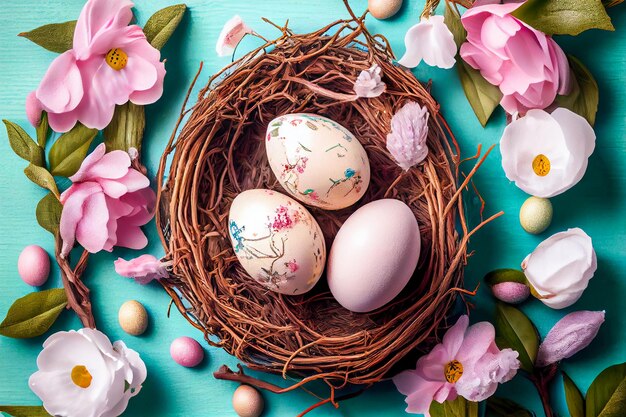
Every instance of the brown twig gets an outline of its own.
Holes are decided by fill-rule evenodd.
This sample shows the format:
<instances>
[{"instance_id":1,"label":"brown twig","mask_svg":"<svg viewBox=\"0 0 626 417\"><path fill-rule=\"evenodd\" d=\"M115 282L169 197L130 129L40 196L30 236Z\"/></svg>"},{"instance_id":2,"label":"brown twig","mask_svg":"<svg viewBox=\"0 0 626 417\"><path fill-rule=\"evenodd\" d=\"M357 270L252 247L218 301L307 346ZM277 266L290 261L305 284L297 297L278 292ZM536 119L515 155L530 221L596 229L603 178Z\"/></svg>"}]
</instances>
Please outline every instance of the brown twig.
<instances>
[{"instance_id":1,"label":"brown twig","mask_svg":"<svg viewBox=\"0 0 626 417\"><path fill-rule=\"evenodd\" d=\"M62 241L58 233L55 239L55 257L60 268L63 285L68 299L68 308L72 309L78 316L83 326L90 328L96 328L95 321L92 311L92 305L90 299L90 291L82 281L82 274L86 267L89 253L84 250L74 270L71 266L69 256L65 257L61 256Z\"/></svg>"},{"instance_id":2,"label":"brown twig","mask_svg":"<svg viewBox=\"0 0 626 417\"><path fill-rule=\"evenodd\" d=\"M555 415L550 402L550 392L549 385L556 375L558 367L555 363L544 368L536 369L533 374L527 376L529 380L533 383L537 390L541 400L544 411L546 417L554 417Z\"/></svg>"}]
</instances>

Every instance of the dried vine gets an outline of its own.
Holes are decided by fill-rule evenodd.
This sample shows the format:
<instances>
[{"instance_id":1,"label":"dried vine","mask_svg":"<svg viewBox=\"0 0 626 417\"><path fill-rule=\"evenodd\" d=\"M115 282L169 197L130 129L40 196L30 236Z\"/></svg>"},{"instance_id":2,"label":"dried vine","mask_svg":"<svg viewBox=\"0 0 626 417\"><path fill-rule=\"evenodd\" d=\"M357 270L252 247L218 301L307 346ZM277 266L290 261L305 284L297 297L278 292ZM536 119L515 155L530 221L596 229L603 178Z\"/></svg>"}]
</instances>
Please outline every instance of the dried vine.
<instances>
[{"instance_id":1,"label":"dried vine","mask_svg":"<svg viewBox=\"0 0 626 417\"><path fill-rule=\"evenodd\" d=\"M244 382L281 394L316 380L324 380L330 388L330 397L320 403L336 403L335 390L351 384L370 386L396 371L400 359L428 349L438 340L440 330L449 326L448 317L459 297L469 293L461 288L469 238L501 212L470 228L464 215L463 192L469 188L472 177L491 149L481 156L479 148L474 168L465 176L458 174L461 161L458 145L429 90L408 71L392 64L393 53L384 37L370 34L364 27L364 16L356 17L350 9L352 19L338 21L309 34L294 34L289 28L276 26L282 34L213 76L199 94L197 103L190 110L183 110L161 160L159 171L157 226L173 272L162 283L181 313L204 334L208 343L225 349L252 369L299 376L300 381L283 389L222 366L214 377ZM282 189L267 164L264 141L266 124L278 115L296 112L317 113L338 121L351 130L366 148L373 174L366 196L355 206L335 212L309 208L321 227L329 245L343 221L362 204L385 197L400 199L411 207L420 225L423 246L417 272L405 290L391 303L371 313L361 314L345 311L330 294L323 278L311 292L300 296L286 296L270 292L251 279L237 261L229 240L227 220L230 203L239 192L254 188ZM393 161L384 146L392 115L407 101L416 101L430 110L428 145L430 154L421 166L404 173ZM352 87L357 75L375 63L381 67L388 90L378 98L353 100Z\"/></svg>"}]
</instances>

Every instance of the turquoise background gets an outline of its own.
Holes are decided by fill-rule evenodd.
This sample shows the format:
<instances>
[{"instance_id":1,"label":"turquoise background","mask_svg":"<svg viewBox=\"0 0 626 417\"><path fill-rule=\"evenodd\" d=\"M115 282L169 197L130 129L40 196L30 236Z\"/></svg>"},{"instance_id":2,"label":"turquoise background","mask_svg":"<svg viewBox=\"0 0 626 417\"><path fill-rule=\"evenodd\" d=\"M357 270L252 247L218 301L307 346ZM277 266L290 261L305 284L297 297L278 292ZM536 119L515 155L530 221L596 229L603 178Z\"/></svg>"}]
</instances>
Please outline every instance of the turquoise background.
<instances>
[{"instance_id":1,"label":"turquoise background","mask_svg":"<svg viewBox=\"0 0 626 417\"><path fill-rule=\"evenodd\" d=\"M553 199L555 217L550 229L539 237L526 234L518 224L518 209L527 196L506 179L501 168L499 150L494 151L476 177L476 183L488 204L488 213L504 210L506 215L487 227L470 244L475 252L467 269L467 288L473 288L485 273L497 267L515 267L542 239L570 227L580 227L592 236L599 260L598 272L581 300L572 308L556 312L533 300L523 306L543 335L565 313L579 309L606 310L606 322L593 345L562 365L583 391L603 368L626 360L626 320L622 303L626 290L626 221L625 105L626 83L625 5L609 10L618 32L589 31L576 38L559 37L558 43L584 61L599 81L601 100L596 126L597 146L584 179L570 191ZM237 384L213 379L211 372L224 363L234 367L237 361L220 350L206 347L206 361L194 370L178 366L169 358L169 343L180 335L202 338L176 311L167 318L168 297L158 284L142 287L115 274L112 261L119 256L128 258L143 253L163 254L153 223L147 229L151 244L144 252L119 251L92 256L85 277L92 291L97 324L113 340L121 339L142 354L150 372L141 394L132 400L125 416L235 416L229 401ZM282 24L289 18L291 28L298 32L310 31L347 14L340 0L230 0L222 1L188 0L189 10L176 34L163 50L168 72L163 99L147 108L147 129L144 142L144 160L153 176L188 86L202 59L206 64L198 85L204 85L210 75L229 62L215 55L215 42L224 22L237 13L256 30L267 37L277 36L277 31L261 21L262 15ZM83 0L3 0L0 18L0 116L29 128L24 112L25 95L37 86L54 55L15 35L47 23L77 19ZM3 128L0 136L0 316L4 316L13 300L33 290L18 278L16 262L22 247L36 243L53 253L53 238L37 225L33 209L45 192L29 182L21 172L27 164L12 153ZM433 92L462 146L465 156L473 155L479 142L486 146L497 143L504 127L504 113L499 109L485 130L479 125L466 100L454 70L448 71L420 66L415 73L421 80L433 79ZM36 369L35 361L45 337L28 340L0 339L0 404L40 404L38 399L28 388L27 379ZM388 381L343 404L338 411L327 405L313 412L311 416L402 416L405 402ZM418 20L424 1L407 1L397 17L384 23L368 17L368 27L387 36L398 56L404 52L403 39L405 31ZM117 309L127 299L139 299L149 310L151 321L148 332L139 338L124 334L117 322ZM301 390L281 396L264 394L267 404L266 416L294 416L317 400ZM535 390L521 376L500 389L499 394L513 398L542 415ZM472 321L493 318L494 304L485 286L480 288ZM154 11L171 4L172 0L137 0L137 18L142 25ZM52 331L80 328L79 320L70 312L64 312ZM560 414L567 415L559 381L554 388L554 401ZM45 289L60 286L59 270L54 269ZM478 202L473 200L468 208L474 222L477 218ZM366 8L366 0L352 1L354 7L359 12ZM240 47L243 52L258 42L250 38ZM272 376L274 383L284 382Z\"/></svg>"}]
</instances>

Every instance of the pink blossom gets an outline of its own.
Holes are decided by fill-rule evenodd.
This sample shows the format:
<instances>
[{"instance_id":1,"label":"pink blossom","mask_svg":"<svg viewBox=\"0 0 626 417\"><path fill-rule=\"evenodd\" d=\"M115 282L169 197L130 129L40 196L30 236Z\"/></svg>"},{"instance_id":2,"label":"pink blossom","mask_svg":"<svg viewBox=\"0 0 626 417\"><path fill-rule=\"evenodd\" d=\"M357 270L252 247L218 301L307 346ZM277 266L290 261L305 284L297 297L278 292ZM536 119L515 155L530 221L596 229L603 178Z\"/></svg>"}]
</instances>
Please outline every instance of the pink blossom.
<instances>
[{"instance_id":1,"label":"pink blossom","mask_svg":"<svg viewBox=\"0 0 626 417\"><path fill-rule=\"evenodd\" d=\"M375 63L369 70L362 70L354 84L354 90L357 96L358 97L369 98L378 97L386 90L386 86L384 82L382 82L381 75L381 68Z\"/></svg>"},{"instance_id":2,"label":"pink blossom","mask_svg":"<svg viewBox=\"0 0 626 417\"><path fill-rule=\"evenodd\" d=\"M170 264L166 262L162 262L154 256L148 254L144 254L129 261L119 258L114 262L115 270L118 274L125 277L132 278L138 283L143 285L147 284L153 280L158 280L162 278L166 278L168 275L166 268Z\"/></svg>"},{"instance_id":3,"label":"pink blossom","mask_svg":"<svg viewBox=\"0 0 626 417\"><path fill-rule=\"evenodd\" d=\"M293 260L291 260L285 264L291 273L295 273L299 268L299 266L294 258Z\"/></svg>"},{"instance_id":4,"label":"pink blossom","mask_svg":"<svg viewBox=\"0 0 626 417\"><path fill-rule=\"evenodd\" d=\"M67 256L77 240L89 252L94 253L102 250L111 251L115 245L139 250L147 245L147 239L140 227L150 221L154 214L156 195L150 187L148 178L138 171L130 167L131 161L127 153L119 149L105 154L105 144L100 144L82 163L80 169L70 178L73 183L61 196L63 207L60 223L60 235L63 241L62 256Z\"/></svg>"},{"instance_id":5,"label":"pink blossom","mask_svg":"<svg viewBox=\"0 0 626 417\"><path fill-rule=\"evenodd\" d=\"M141 105L153 103L161 96L165 71L164 63L160 61L160 52L149 44L141 28L136 25L128 26L133 16L132 11L133 3L128 0L88 0L77 21L73 41L73 48L57 57L51 64L35 92L40 108L48 112L49 122L53 130L63 132L70 130L78 121L90 128L102 129L108 125L112 118L115 107L129 101ZM34 102L29 101L27 108L30 122Z\"/></svg>"},{"instance_id":6,"label":"pink blossom","mask_svg":"<svg viewBox=\"0 0 626 417\"><path fill-rule=\"evenodd\" d=\"M462 16L462 23L467 31L467 41L461 46L460 55L471 66L480 71L482 76L490 83L499 87L503 94L501 105L510 114L517 112L525 113L528 109L544 109L553 102L557 94L567 94L570 88L570 70L566 55L552 38L533 28L511 15L522 3L492 4L488 1L475 5Z\"/></svg>"},{"instance_id":7,"label":"pink blossom","mask_svg":"<svg viewBox=\"0 0 626 417\"><path fill-rule=\"evenodd\" d=\"M275 231L279 231L284 229L288 229L294 226L297 222L297 218L292 216L289 210L286 206L279 206L276 210L275 216L271 224L271 226Z\"/></svg>"},{"instance_id":8,"label":"pink blossom","mask_svg":"<svg viewBox=\"0 0 626 417\"><path fill-rule=\"evenodd\" d=\"M469 327L469 318L464 314L444 335L442 343L436 345L432 351L419 359L415 370L403 371L392 379L399 391L406 396L407 413L421 413L428 417L430 405L433 400L442 403L448 400L452 401L459 395L471 401L482 401L494 394L499 383L503 383L512 379L520 365L517 352L510 349L499 350L495 342L495 329L489 322L481 322Z\"/></svg>"},{"instance_id":9,"label":"pink blossom","mask_svg":"<svg viewBox=\"0 0 626 417\"><path fill-rule=\"evenodd\" d=\"M605 311L577 311L567 315L557 322L549 332L540 346L538 351L536 363L537 366L546 366L570 357L577 353L589 345L597 335L601 325L605 319Z\"/></svg>"},{"instance_id":10,"label":"pink blossom","mask_svg":"<svg viewBox=\"0 0 626 417\"><path fill-rule=\"evenodd\" d=\"M232 54L239 43L243 38L247 34L253 33L252 29L244 23L240 16L236 15L226 22L218 38L216 49L218 56L226 56Z\"/></svg>"},{"instance_id":11,"label":"pink blossom","mask_svg":"<svg viewBox=\"0 0 626 417\"><path fill-rule=\"evenodd\" d=\"M429 113L427 108L421 106L415 102L407 102L398 112L393 115L391 122L391 127L392 131L387 136L387 148L392 156L400 167L406 171L413 166L423 161L428 154L427 140L428 134L428 125Z\"/></svg>"}]
</instances>

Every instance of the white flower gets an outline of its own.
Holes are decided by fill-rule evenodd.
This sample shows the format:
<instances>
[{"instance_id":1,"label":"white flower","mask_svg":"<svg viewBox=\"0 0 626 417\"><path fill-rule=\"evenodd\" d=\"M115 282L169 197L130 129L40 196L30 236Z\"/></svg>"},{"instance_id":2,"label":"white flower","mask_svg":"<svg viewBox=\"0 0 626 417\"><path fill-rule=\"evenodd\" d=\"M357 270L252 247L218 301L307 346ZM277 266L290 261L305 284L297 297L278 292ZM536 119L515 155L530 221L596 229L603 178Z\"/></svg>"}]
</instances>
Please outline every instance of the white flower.
<instances>
[{"instance_id":1,"label":"white flower","mask_svg":"<svg viewBox=\"0 0 626 417\"><path fill-rule=\"evenodd\" d=\"M226 22L218 38L216 49L218 56L227 56L233 53L236 47L246 34L252 33L252 29L244 23L240 16L236 15Z\"/></svg>"},{"instance_id":2,"label":"white flower","mask_svg":"<svg viewBox=\"0 0 626 417\"><path fill-rule=\"evenodd\" d=\"M522 265L525 275L540 300L546 305L555 309L562 309L575 303L581 296L583 292L587 287L597 268L597 257L592 245L592 240L584 231L578 228L574 228L554 235L539 244L535 250L527 256Z\"/></svg>"},{"instance_id":3,"label":"white flower","mask_svg":"<svg viewBox=\"0 0 626 417\"><path fill-rule=\"evenodd\" d=\"M361 71L354 85L354 90L357 96L363 98L371 98L380 96L385 91L386 87L385 83L381 80L381 69L377 64L373 64L370 69Z\"/></svg>"},{"instance_id":4,"label":"white flower","mask_svg":"<svg viewBox=\"0 0 626 417\"><path fill-rule=\"evenodd\" d=\"M406 51L404 55L397 63L408 68L415 68L423 59L426 64L446 69L453 67L457 51L457 47L453 35L444 22L444 17L439 15L434 15L427 18L422 18L420 22L409 29L405 36L405 41Z\"/></svg>"},{"instance_id":5,"label":"white flower","mask_svg":"<svg viewBox=\"0 0 626 417\"><path fill-rule=\"evenodd\" d=\"M67 417L116 417L123 413L127 406L130 398L138 394L147 375L146 367L139 354L120 341L111 344L107 336L97 330L85 328L77 331L59 332L49 337L43 344L44 349L37 358L38 371L29 378L29 385L34 392L43 402L44 409L51 415Z\"/></svg>"},{"instance_id":6,"label":"white flower","mask_svg":"<svg viewBox=\"0 0 626 417\"><path fill-rule=\"evenodd\" d=\"M500 144L502 159L502 165L508 179L515 182L518 187L527 193L537 197L548 198L562 193L577 184L584 175L588 164L588 158L594 151L596 135L586 119L565 108L558 108L550 114L542 110L535 109L527 111L526 116L513 121L505 129Z\"/></svg>"}]
</instances>

